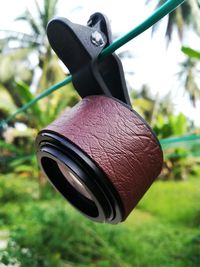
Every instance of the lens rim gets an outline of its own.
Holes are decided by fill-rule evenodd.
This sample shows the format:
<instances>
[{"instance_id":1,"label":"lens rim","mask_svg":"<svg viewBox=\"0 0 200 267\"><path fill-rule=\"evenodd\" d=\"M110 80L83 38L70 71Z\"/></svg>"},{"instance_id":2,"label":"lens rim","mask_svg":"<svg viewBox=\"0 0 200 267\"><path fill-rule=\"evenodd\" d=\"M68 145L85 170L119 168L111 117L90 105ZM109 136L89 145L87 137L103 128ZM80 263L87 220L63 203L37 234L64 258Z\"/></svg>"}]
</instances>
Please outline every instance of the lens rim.
<instances>
[{"instance_id":1,"label":"lens rim","mask_svg":"<svg viewBox=\"0 0 200 267\"><path fill-rule=\"evenodd\" d=\"M57 163L59 170L61 173L67 180L72 186L77 191L86 198L90 200L92 200L90 193L87 189L87 188L82 182L80 178L67 166L61 163L58 163L57 161Z\"/></svg>"},{"instance_id":2,"label":"lens rim","mask_svg":"<svg viewBox=\"0 0 200 267\"><path fill-rule=\"evenodd\" d=\"M51 183L64 197L66 199L77 209L84 214L88 215L87 216L96 218L97 217L101 214L101 211L99 211L99 207L96 206L95 200L92 195L92 200L90 200L86 198L75 189L66 179L62 173L59 169L57 163L63 164L67 164L66 166L69 168L73 166L69 163L71 163L68 158L64 156L62 160L64 161L58 161L53 155L55 151L52 148L48 147L44 147L46 148L42 148L44 155L41 160L42 167L44 171L47 175ZM77 175L81 175L83 179L84 175L80 170L78 170L76 166Z\"/></svg>"},{"instance_id":3,"label":"lens rim","mask_svg":"<svg viewBox=\"0 0 200 267\"><path fill-rule=\"evenodd\" d=\"M86 186L91 193L92 198L98 210L98 217L92 217L72 203L69 200L66 194L61 192L58 188L58 185L53 184L60 193L76 208L86 216L90 219L99 222L106 222L114 224L121 222L123 220L125 212L120 198L117 192L105 174L91 159L88 155L75 145L66 138L62 136L57 133L47 130L42 130L38 135L36 141L37 153L37 157L40 165L44 173L46 174L52 184L51 178L47 173L47 172L42 164L42 158L47 157L52 158L56 161L61 162L69 168L77 175Z\"/></svg>"}]
</instances>

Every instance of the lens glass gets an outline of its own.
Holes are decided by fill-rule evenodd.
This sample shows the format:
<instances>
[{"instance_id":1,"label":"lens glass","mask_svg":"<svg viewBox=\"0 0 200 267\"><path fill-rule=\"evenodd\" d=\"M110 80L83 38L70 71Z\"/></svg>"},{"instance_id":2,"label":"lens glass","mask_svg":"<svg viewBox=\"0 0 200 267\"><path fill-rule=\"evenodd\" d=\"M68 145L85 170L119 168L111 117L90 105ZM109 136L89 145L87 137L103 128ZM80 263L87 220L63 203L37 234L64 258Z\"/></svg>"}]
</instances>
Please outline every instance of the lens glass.
<instances>
[{"instance_id":1,"label":"lens glass","mask_svg":"<svg viewBox=\"0 0 200 267\"><path fill-rule=\"evenodd\" d=\"M92 199L86 187L83 183L82 184L79 178L71 171L70 170L70 169L63 165L59 163L57 163L58 166L60 170L63 175L72 186L81 194L88 199L92 200Z\"/></svg>"}]
</instances>

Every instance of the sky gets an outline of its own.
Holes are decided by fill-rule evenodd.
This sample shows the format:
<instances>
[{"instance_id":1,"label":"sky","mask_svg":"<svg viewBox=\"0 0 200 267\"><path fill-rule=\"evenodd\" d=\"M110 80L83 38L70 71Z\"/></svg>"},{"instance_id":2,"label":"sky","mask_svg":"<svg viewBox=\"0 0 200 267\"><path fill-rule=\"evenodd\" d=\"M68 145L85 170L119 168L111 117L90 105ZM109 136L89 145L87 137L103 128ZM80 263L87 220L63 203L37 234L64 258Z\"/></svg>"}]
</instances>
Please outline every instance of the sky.
<instances>
[{"instance_id":1,"label":"sky","mask_svg":"<svg viewBox=\"0 0 200 267\"><path fill-rule=\"evenodd\" d=\"M200 111L200 104L198 103L195 109L189 103L188 97L181 88L180 83L176 74L180 71L179 64L185 57L180 50L181 46L176 32L174 32L172 41L168 49L166 47L165 30L167 18L164 18L161 22L159 27L152 38L151 28L121 48L116 51L117 53L128 50L132 53L133 57L123 61L125 72L133 72L135 75L126 75L126 79L132 88L140 89L143 84L148 84L150 88L150 93L155 96L163 97L170 92L176 112L182 112L191 119L195 121L196 125L200 127L200 121L198 115ZM135 27L151 14L155 6L153 4L145 6L145 1L131 0L116 1L96 0L60 0L58 3L58 16L66 17L74 22L85 25L91 14L97 12L101 12L107 15L111 22L112 31L119 36L121 36ZM26 27L24 23L13 21L16 17L23 13L26 7L35 15L34 0L23 0L17 1L5 0L7 1L0 0L1 5L0 14L0 29L8 29L29 32L29 28ZM184 41L184 45L189 46L195 49L199 49L200 40L191 33L188 33Z\"/></svg>"}]
</instances>

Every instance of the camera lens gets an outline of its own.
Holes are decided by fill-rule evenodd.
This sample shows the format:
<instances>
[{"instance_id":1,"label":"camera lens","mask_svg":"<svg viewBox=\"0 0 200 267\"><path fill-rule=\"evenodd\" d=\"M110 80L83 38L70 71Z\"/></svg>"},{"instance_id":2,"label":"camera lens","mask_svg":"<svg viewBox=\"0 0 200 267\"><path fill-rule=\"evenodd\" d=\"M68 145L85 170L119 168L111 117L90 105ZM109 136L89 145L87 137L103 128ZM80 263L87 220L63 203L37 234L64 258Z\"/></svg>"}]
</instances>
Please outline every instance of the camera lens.
<instances>
[{"instance_id":1,"label":"camera lens","mask_svg":"<svg viewBox=\"0 0 200 267\"><path fill-rule=\"evenodd\" d=\"M47 176L52 184L64 197L67 200L82 213L92 220L99 222L104 222L117 223L122 220L121 207L121 201L118 205L119 200L107 179L103 171L82 151L67 140L53 133L45 132L41 132L37 139L37 148L38 146L37 154L39 163L43 171Z\"/></svg>"},{"instance_id":2,"label":"camera lens","mask_svg":"<svg viewBox=\"0 0 200 267\"><path fill-rule=\"evenodd\" d=\"M91 196L90 195L85 186L86 185L83 185L75 174L70 171L70 169L65 166L61 165L63 164L58 163L57 164L59 168L59 169L63 175L72 186L81 194L85 197L91 200L92 200Z\"/></svg>"}]
</instances>

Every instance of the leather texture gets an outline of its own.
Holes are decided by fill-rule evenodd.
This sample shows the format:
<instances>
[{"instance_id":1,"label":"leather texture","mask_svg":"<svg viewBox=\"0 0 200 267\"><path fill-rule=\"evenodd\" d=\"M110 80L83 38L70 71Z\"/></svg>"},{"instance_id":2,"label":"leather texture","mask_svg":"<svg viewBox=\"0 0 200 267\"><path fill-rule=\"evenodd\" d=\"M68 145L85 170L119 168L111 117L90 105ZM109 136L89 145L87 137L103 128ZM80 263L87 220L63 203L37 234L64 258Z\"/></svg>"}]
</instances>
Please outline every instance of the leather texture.
<instances>
[{"instance_id":1,"label":"leather texture","mask_svg":"<svg viewBox=\"0 0 200 267\"><path fill-rule=\"evenodd\" d=\"M60 117L46 128L47 129L60 134L68 139L84 151L102 169L109 179L118 193L124 206L125 214L125 219L141 198L161 171L163 159L163 155L158 141L148 125L144 121L136 112L128 108L115 99L104 96L90 96L85 98L81 101L69 111L64 112Z\"/></svg>"}]
</instances>

